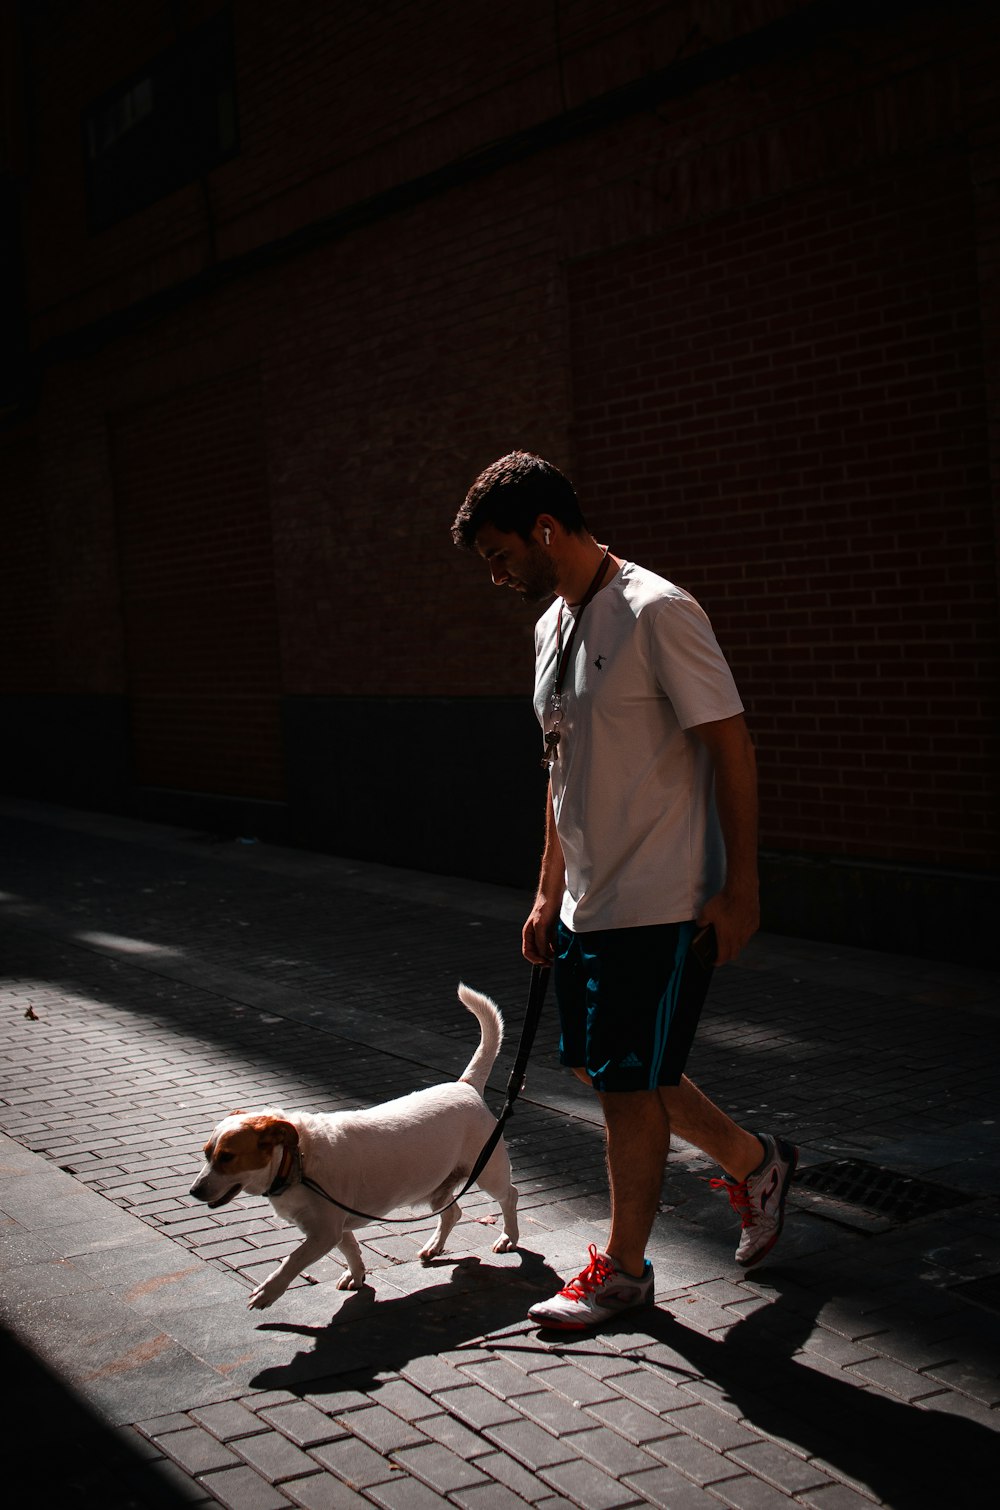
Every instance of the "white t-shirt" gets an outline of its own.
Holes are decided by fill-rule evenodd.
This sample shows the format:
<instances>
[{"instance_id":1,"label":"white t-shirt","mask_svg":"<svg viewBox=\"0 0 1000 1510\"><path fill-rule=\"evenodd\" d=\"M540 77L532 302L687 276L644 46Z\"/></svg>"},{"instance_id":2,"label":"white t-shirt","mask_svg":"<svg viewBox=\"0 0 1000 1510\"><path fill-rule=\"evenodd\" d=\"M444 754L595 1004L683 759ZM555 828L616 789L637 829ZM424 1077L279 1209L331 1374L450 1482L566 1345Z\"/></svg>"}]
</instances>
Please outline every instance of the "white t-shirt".
<instances>
[{"instance_id":1,"label":"white t-shirt","mask_svg":"<svg viewBox=\"0 0 1000 1510\"><path fill-rule=\"evenodd\" d=\"M565 860L566 883L560 916L576 933L695 919L703 901L718 891L725 880L725 853L715 808L711 759L691 727L735 716L744 708L706 614L688 592L628 561L586 607L564 678L558 756L551 769L551 790L557 831ZM535 710L544 731L553 724L550 697L556 673L557 626L562 608L562 645L567 644L575 612L557 599L536 623Z\"/></svg>"}]
</instances>

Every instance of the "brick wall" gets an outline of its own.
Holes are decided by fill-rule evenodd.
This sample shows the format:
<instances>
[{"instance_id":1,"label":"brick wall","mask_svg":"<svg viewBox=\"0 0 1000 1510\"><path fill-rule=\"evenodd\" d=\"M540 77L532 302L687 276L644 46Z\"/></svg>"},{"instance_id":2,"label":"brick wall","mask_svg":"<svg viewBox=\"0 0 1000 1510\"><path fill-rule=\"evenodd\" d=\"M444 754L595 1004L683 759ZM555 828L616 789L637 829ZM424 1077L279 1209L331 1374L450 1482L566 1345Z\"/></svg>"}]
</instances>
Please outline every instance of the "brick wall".
<instances>
[{"instance_id":1,"label":"brick wall","mask_svg":"<svg viewBox=\"0 0 1000 1510\"><path fill-rule=\"evenodd\" d=\"M271 523L262 454L258 374L253 370L233 372L113 416L111 427L125 655L136 779L144 785L267 798L284 796L279 728L280 688Z\"/></svg>"},{"instance_id":2,"label":"brick wall","mask_svg":"<svg viewBox=\"0 0 1000 1510\"><path fill-rule=\"evenodd\" d=\"M515 445L540 450L572 473L599 534L696 591L711 614L743 687L761 756L765 844L795 854L976 871L995 862L988 817L995 765L996 529L989 482L996 469L998 23L993 5L614 4L482 6L473 37L468 6L406 7L395 30L363 9L302 4L289 16L256 0L235 7L241 152L231 163L97 237L85 234L78 130L80 109L216 5L127 9L89 0L32 9L28 54L34 108L21 167L35 389L0 437L9 540L4 690L60 697L118 698L133 718L139 782L288 800L336 846L349 819L357 853L377 828L376 859L461 871L485 780L511 809L541 806L535 771L500 757L528 741L532 615L449 544L449 521L476 471ZM207 552L213 534L251 549L253 592L240 596L236 548L225 546L217 603L201 598L212 648L201 658L178 605L195 584L198 553L145 552L175 501ZM518 881L533 869L537 845L520 830L485 843L476 873ZM185 739L162 733L171 676L188 690ZM235 692L248 676L265 723L240 723ZM407 758L424 750L417 825ZM499 744L487 761L461 731L470 727Z\"/></svg>"},{"instance_id":3,"label":"brick wall","mask_svg":"<svg viewBox=\"0 0 1000 1510\"><path fill-rule=\"evenodd\" d=\"M994 786L996 587L972 192L966 153L945 151L894 168L855 175L572 267L578 476L617 545L687 585L705 602L737 674L761 753L763 841L771 846L952 863L991 863L992 836L982 827Z\"/></svg>"}]
</instances>

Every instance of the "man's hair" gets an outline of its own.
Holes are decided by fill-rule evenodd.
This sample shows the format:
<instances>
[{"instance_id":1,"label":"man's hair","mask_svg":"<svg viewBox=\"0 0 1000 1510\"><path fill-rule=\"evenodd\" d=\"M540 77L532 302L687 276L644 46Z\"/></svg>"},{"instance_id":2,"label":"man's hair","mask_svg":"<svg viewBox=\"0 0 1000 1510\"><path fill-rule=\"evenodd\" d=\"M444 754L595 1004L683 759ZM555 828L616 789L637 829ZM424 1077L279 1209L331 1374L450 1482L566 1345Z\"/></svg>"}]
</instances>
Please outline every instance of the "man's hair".
<instances>
[{"instance_id":1,"label":"man's hair","mask_svg":"<svg viewBox=\"0 0 1000 1510\"><path fill-rule=\"evenodd\" d=\"M484 525L491 525L503 533L516 533L527 542L540 513L548 513L573 534L587 528L572 484L554 465L531 453L515 451L495 461L477 477L455 519L451 532L455 544L467 549L474 549L476 537Z\"/></svg>"}]
</instances>

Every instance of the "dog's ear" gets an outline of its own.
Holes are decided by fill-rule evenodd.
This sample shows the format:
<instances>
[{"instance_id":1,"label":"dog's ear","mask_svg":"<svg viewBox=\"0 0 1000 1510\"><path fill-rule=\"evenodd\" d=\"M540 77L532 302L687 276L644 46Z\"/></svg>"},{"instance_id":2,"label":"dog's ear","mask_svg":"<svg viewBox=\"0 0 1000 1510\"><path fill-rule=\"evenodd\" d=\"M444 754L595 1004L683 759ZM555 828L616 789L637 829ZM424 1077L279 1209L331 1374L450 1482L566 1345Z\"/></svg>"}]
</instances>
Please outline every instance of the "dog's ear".
<instances>
[{"instance_id":1,"label":"dog's ear","mask_svg":"<svg viewBox=\"0 0 1000 1510\"><path fill-rule=\"evenodd\" d=\"M258 1146L263 1150L271 1150L278 1145L293 1149L297 1148L299 1140L297 1128L287 1120L265 1115L261 1115L248 1120L247 1126L257 1134Z\"/></svg>"}]
</instances>

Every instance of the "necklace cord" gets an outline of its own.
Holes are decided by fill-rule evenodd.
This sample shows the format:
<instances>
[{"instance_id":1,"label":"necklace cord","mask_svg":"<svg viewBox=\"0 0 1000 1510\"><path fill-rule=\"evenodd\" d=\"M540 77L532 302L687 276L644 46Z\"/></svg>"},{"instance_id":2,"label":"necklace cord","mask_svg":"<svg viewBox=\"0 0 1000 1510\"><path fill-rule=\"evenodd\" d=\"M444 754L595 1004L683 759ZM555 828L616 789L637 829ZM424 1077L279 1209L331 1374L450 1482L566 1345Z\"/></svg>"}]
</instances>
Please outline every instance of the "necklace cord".
<instances>
[{"instance_id":1,"label":"necklace cord","mask_svg":"<svg viewBox=\"0 0 1000 1510\"><path fill-rule=\"evenodd\" d=\"M576 635L585 610L597 592L606 566L610 547L606 545L596 572L578 608L568 640L560 655L562 612L565 600L560 605L557 623L557 669L551 695L558 697L561 693L570 656Z\"/></svg>"}]
</instances>

